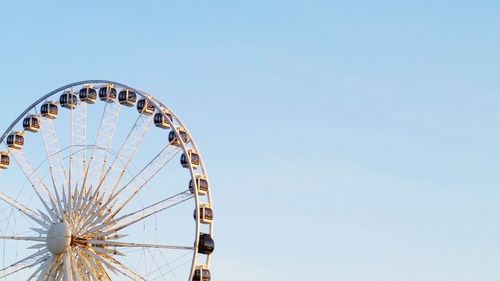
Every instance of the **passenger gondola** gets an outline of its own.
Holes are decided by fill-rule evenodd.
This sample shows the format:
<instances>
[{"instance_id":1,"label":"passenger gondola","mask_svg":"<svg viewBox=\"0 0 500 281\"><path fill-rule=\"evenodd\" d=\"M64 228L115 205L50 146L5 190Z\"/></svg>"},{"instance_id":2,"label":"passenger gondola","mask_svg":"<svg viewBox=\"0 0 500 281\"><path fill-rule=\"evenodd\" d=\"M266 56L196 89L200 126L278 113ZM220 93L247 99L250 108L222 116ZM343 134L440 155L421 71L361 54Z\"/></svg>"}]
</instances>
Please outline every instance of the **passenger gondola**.
<instances>
[{"instance_id":1,"label":"passenger gondola","mask_svg":"<svg viewBox=\"0 0 500 281\"><path fill-rule=\"evenodd\" d=\"M169 142L173 145L179 147L181 147L181 143L179 142L175 131L173 130L169 132ZM184 144L189 142L189 139L187 133L185 129L181 127L178 127L177 130L179 133Z\"/></svg>"},{"instance_id":2,"label":"passenger gondola","mask_svg":"<svg viewBox=\"0 0 500 281\"><path fill-rule=\"evenodd\" d=\"M189 168L189 160L190 158L191 166L194 168L192 169L196 169L200 164L200 158L198 153L192 150L189 150L187 155L184 153L182 154L180 162L183 167L185 168Z\"/></svg>"},{"instance_id":3,"label":"passenger gondola","mask_svg":"<svg viewBox=\"0 0 500 281\"><path fill-rule=\"evenodd\" d=\"M107 84L106 85L100 88L99 91L99 96L100 100L108 103L112 103L116 101L117 97L117 91L113 84Z\"/></svg>"},{"instance_id":4,"label":"passenger gondola","mask_svg":"<svg viewBox=\"0 0 500 281\"><path fill-rule=\"evenodd\" d=\"M211 273L209 269L208 269L204 266L198 266L195 270L194 272L192 281L211 281Z\"/></svg>"},{"instance_id":5,"label":"passenger gondola","mask_svg":"<svg viewBox=\"0 0 500 281\"><path fill-rule=\"evenodd\" d=\"M75 109L78 103L78 99L76 95L73 92L69 91L65 91L60 97L59 101L61 106L68 109Z\"/></svg>"},{"instance_id":6,"label":"passenger gondola","mask_svg":"<svg viewBox=\"0 0 500 281\"><path fill-rule=\"evenodd\" d=\"M208 193L209 189L209 185L207 180L205 176L203 175L197 175L196 178L196 187L192 179L190 180L189 185L189 189L192 194L196 193L195 192L195 189L197 189L198 196L199 195L205 195Z\"/></svg>"},{"instance_id":7,"label":"passenger gondola","mask_svg":"<svg viewBox=\"0 0 500 281\"><path fill-rule=\"evenodd\" d=\"M53 102L47 101L49 102L45 102L41 107L41 115L46 118L52 119L56 119L58 115L58 106Z\"/></svg>"},{"instance_id":8,"label":"passenger gondola","mask_svg":"<svg viewBox=\"0 0 500 281\"><path fill-rule=\"evenodd\" d=\"M214 216L213 211L213 210L209 204L202 204L199 211L200 213L200 222L204 224L211 224L213 221ZM194 214L195 220L196 218L196 212L195 210Z\"/></svg>"},{"instance_id":9,"label":"passenger gondola","mask_svg":"<svg viewBox=\"0 0 500 281\"><path fill-rule=\"evenodd\" d=\"M0 169L7 169L9 167L10 163L10 158L6 152L0 152Z\"/></svg>"},{"instance_id":10,"label":"passenger gondola","mask_svg":"<svg viewBox=\"0 0 500 281\"><path fill-rule=\"evenodd\" d=\"M154 117L154 122L156 127L162 128L164 129L168 129L170 128L170 124L168 120L166 119L168 118L170 121L171 123L173 120L172 115L170 112L166 111L164 112L167 117L167 118L165 118L165 116L160 112L156 113Z\"/></svg>"},{"instance_id":11,"label":"passenger gondola","mask_svg":"<svg viewBox=\"0 0 500 281\"><path fill-rule=\"evenodd\" d=\"M35 133L39 131L40 129L40 122L39 117L38 117L35 115L28 115L23 121L23 126L24 130Z\"/></svg>"},{"instance_id":12,"label":"passenger gondola","mask_svg":"<svg viewBox=\"0 0 500 281\"><path fill-rule=\"evenodd\" d=\"M137 105L137 109L140 114L144 114L145 115L150 116L154 113L155 109L154 105L145 99L142 99L138 101Z\"/></svg>"},{"instance_id":13,"label":"passenger gondola","mask_svg":"<svg viewBox=\"0 0 500 281\"><path fill-rule=\"evenodd\" d=\"M128 107L132 107L135 105L137 98L137 97L136 93L130 90L126 89L123 90L119 92L119 102L120 104Z\"/></svg>"},{"instance_id":14,"label":"passenger gondola","mask_svg":"<svg viewBox=\"0 0 500 281\"><path fill-rule=\"evenodd\" d=\"M9 148L16 149L22 149L24 145L24 137L22 133L18 132L14 132L7 136L7 145Z\"/></svg>"},{"instance_id":15,"label":"passenger gondola","mask_svg":"<svg viewBox=\"0 0 500 281\"><path fill-rule=\"evenodd\" d=\"M210 234L202 233L200 233L200 237L198 247L198 253L202 254L209 255L213 253L215 247L215 243Z\"/></svg>"},{"instance_id":16,"label":"passenger gondola","mask_svg":"<svg viewBox=\"0 0 500 281\"><path fill-rule=\"evenodd\" d=\"M79 92L79 97L81 101L89 104L93 104L96 102L97 98L97 92L93 87L89 85L85 85Z\"/></svg>"}]
</instances>

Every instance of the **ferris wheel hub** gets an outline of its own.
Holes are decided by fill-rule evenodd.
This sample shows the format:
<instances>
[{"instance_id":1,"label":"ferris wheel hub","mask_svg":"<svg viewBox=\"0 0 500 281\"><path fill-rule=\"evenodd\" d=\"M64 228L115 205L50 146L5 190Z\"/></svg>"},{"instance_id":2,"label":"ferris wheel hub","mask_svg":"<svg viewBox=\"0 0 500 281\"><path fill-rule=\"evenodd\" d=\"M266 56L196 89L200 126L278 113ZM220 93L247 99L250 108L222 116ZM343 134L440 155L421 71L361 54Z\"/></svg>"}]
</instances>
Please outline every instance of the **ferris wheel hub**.
<instances>
[{"instance_id":1,"label":"ferris wheel hub","mask_svg":"<svg viewBox=\"0 0 500 281\"><path fill-rule=\"evenodd\" d=\"M52 225L48 232L47 237L47 246L50 252L55 255L59 255L64 253L70 245L71 241L72 234L68 224L65 222L60 222Z\"/></svg>"}]
</instances>

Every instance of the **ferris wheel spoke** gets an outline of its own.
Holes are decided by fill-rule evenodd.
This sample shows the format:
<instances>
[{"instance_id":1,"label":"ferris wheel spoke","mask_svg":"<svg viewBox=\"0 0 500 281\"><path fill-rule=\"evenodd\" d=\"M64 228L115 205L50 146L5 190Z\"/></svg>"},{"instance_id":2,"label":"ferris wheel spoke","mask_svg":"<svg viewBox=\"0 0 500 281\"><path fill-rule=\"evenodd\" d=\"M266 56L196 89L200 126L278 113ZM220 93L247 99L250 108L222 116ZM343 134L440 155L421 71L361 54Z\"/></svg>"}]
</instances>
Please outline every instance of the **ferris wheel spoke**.
<instances>
[{"instance_id":1,"label":"ferris wheel spoke","mask_svg":"<svg viewBox=\"0 0 500 281\"><path fill-rule=\"evenodd\" d=\"M94 266L90 264L90 262L86 256L80 255L80 260L85 270L88 274L89 275L89 279L96 280L96 281L101 280L94 274L96 274L92 268L94 267Z\"/></svg>"},{"instance_id":2,"label":"ferris wheel spoke","mask_svg":"<svg viewBox=\"0 0 500 281\"><path fill-rule=\"evenodd\" d=\"M98 244L94 244L93 250L97 253L104 256L124 256L126 255L122 253L113 248L105 248L98 246L96 245ZM89 241L95 241L93 240L86 240ZM115 273L117 272L112 272Z\"/></svg>"},{"instance_id":3,"label":"ferris wheel spoke","mask_svg":"<svg viewBox=\"0 0 500 281\"><path fill-rule=\"evenodd\" d=\"M112 217L99 218L98 220L92 222L92 224L86 223L81 229L86 229L90 228L85 234L91 233L95 231L106 231L106 233L113 233L119 230L127 227L152 215L156 214L190 199L194 197L189 191L184 191L147 207L115 219ZM91 227L96 224L98 226Z\"/></svg>"},{"instance_id":4,"label":"ferris wheel spoke","mask_svg":"<svg viewBox=\"0 0 500 281\"><path fill-rule=\"evenodd\" d=\"M0 240L9 240L22 241L39 242L46 242L46 238L44 237L30 237L12 236L0 236Z\"/></svg>"},{"instance_id":5,"label":"ferris wheel spoke","mask_svg":"<svg viewBox=\"0 0 500 281\"><path fill-rule=\"evenodd\" d=\"M73 194L73 196L72 205L74 209L80 208L79 207L78 203L80 198L81 198L82 194L80 190L83 190L83 188L81 189L77 186L76 185Z\"/></svg>"},{"instance_id":6,"label":"ferris wheel spoke","mask_svg":"<svg viewBox=\"0 0 500 281\"><path fill-rule=\"evenodd\" d=\"M0 199L15 209L18 210L29 218L31 219L46 229L49 229L49 223L44 221L44 219L38 214L26 206L23 205L12 198L1 192L0 193Z\"/></svg>"},{"instance_id":7,"label":"ferris wheel spoke","mask_svg":"<svg viewBox=\"0 0 500 281\"><path fill-rule=\"evenodd\" d=\"M95 218L102 216L103 209L104 193L102 196L97 189L94 193L90 192L88 197L81 208L79 204L77 207L82 218L79 221L79 228L82 229L90 224Z\"/></svg>"},{"instance_id":8,"label":"ferris wheel spoke","mask_svg":"<svg viewBox=\"0 0 500 281\"><path fill-rule=\"evenodd\" d=\"M103 232L104 236L111 234L128 227L146 218L161 212L179 204L193 198L195 196L189 192L191 191L185 191L168 198L160 201L154 204L142 209L123 216L119 218L108 221L90 229L84 234L92 233L97 231Z\"/></svg>"},{"instance_id":9,"label":"ferris wheel spoke","mask_svg":"<svg viewBox=\"0 0 500 281\"><path fill-rule=\"evenodd\" d=\"M172 274L175 278L177 281L178 279L175 273L175 270L185 265L190 262L190 261L182 263L181 265L174 267L171 266L171 262L168 262L165 258L161 252L160 253L161 255L166 264L160 267L159 267L150 273L150 274L155 276L149 279L151 280L166 280L163 278L167 275ZM191 253L187 253L187 254L180 256L175 260L179 260L185 257ZM164 275L162 271L162 270L166 268L168 268L168 270Z\"/></svg>"},{"instance_id":10,"label":"ferris wheel spoke","mask_svg":"<svg viewBox=\"0 0 500 281\"><path fill-rule=\"evenodd\" d=\"M69 261L68 265L70 266L71 270L71 276L74 280L78 281L83 280L80 274L80 272L78 268L78 262L77 262L75 254L71 248L67 248L68 263Z\"/></svg>"},{"instance_id":11,"label":"ferris wheel spoke","mask_svg":"<svg viewBox=\"0 0 500 281\"><path fill-rule=\"evenodd\" d=\"M89 192L89 197L84 201L86 201L83 207L76 210L81 210L81 218L78 225L79 229L85 229L96 217L101 215L101 209L102 203L104 199L104 196L100 196L99 191L98 193L97 189L95 193Z\"/></svg>"},{"instance_id":12,"label":"ferris wheel spoke","mask_svg":"<svg viewBox=\"0 0 500 281\"><path fill-rule=\"evenodd\" d=\"M178 147L172 146L169 142L161 152L142 169L139 173L135 175L133 179L111 196L102 207L101 212L108 211L107 217L113 217L126 207L131 201L150 181L154 177L181 151ZM128 189L132 189L131 194L115 208L114 205L118 203L117 201L120 195Z\"/></svg>"},{"instance_id":13,"label":"ferris wheel spoke","mask_svg":"<svg viewBox=\"0 0 500 281\"><path fill-rule=\"evenodd\" d=\"M184 246L165 245L159 244L148 244L134 243L120 242L101 240L88 240L87 243L89 243L97 245L102 245L110 247L127 248L145 248L160 249L181 250L194 250L194 247Z\"/></svg>"},{"instance_id":14,"label":"ferris wheel spoke","mask_svg":"<svg viewBox=\"0 0 500 281\"><path fill-rule=\"evenodd\" d=\"M88 219L84 220L83 221L82 225L87 225L91 222L96 218L102 215L102 208L101 208L104 198L104 196L99 197L98 198L99 194L95 194L96 198L95 198L91 201L94 202L90 207L91 208L87 208L81 213L83 213L83 217Z\"/></svg>"},{"instance_id":15,"label":"ferris wheel spoke","mask_svg":"<svg viewBox=\"0 0 500 281\"><path fill-rule=\"evenodd\" d=\"M108 160L109 153L114 136L117 122L121 111L121 106L117 103L106 103L101 118L96 139L88 165L83 183L85 185L92 185L97 186L104 175L106 164Z\"/></svg>"},{"instance_id":16,"label":"ferris wheel spoke","mask_svg":"<svg viewBox=\"0 0 500 281\"><path fill-rule=\"evenodd\" d=\"M63 265L63 280L66 281L73 281L73 273L69 254L64 254Z\"/></svg>"},{"instance_id":17,"label":"ferris wheel spoke","mask_svg":"<svg viewBox=\"0 0 500 281\"><path fill-rule=\"evenodd\" d=\"M39 259L41 260L38 260L29 264L22 264L15 266L13 266L9 268L4 271L0 271L0 278L5 278L11 275L24 270L29 269L43 262L43 259Z\"/></svg>"},{"instance_id":18,"label":"ferris wheel spoke","mask_svg":"<svg viewBox=\"0 0 500 281\"><path fill-rule=\"evenodd\" d=\"M50 275L50 271L52 268L55 258L54 256L49 256L47 260L41 265L42 270L41 270L40 274L36 280L38 281L47 280Z\"/></svg>"},{"instance_id":19,"label":"ferris wheel spoke","mask_svg":"<svg viewBox=\"0 0 500 281\"><path fill-rule=\"evenodd\" d=\"M52 119L44 117L40 117L40 130L45 150L46 155L49 163L51 176L53 183L54 189L56 190L64 185L68 182L68 178L65 166L60 153L60 148L56 131Z\"/></svg>"},{"instance_id":20,"label":"ferris wheel spoke","mask_svg":"<svg viewBox=\"0 0 500 281\"><path fill-rule=\"evenodd\" d=\"M130 131L126 139L122 145L117 155L108 169L101 182L99 185L100 188L107 183L107 187L110 188L108 193L111 197L123 178L127 169L136 153L142 145L143 141L153 122L153 118L150 116L140 114Z\"/></svg>"},{"instance_id":21,"label":"ferris wheel spoke","mask_svg":"<svg viewBox=\"0 0 500 281\"><path fill-rule=\"evenodd\" d=\"M131 279L131 280L138 281L136 280L146 281L146 279L142 277L137 273L123 264L113 259L111 262L112 266L114 266L117 271L118 271L125 276Z\"/></svg>"},{"instance_id":22,"label":"ferris wheel spoke","mask_svg":"<svg viewBox=\"0 0 500 281\"><path fill-rule=\"evenodd\" d=\"M38 267L31 275L27 280L30 281L28 280L33 280L38 274L42 272L42 271L45 267L49 259L48 257L47 259L42 262Z\"/></svg>"},{"instance_id":23,"label":"ferris wheel spoke","mask_svg":"<svg viewBox=\"0 0 500 281\"><path fill-rule=\"evenodd\" d=\"M70 142L69 173L69 177L68 182L64 185L71 187L75 184L82 183L85 170L85 159L86 131L86 103L80 102L71 112L71 129Z\"/></svg>"},{"instance_id":24,"label":"ferris wheel spoke","mask_svg":"<svg viewBox=\"0 0 500 281\"><path fill-rule=\"evenodd\" d=\"M112 217L114 216L126 207L131 201L151 180L153 178L181 151L180 148L174 146L169 143L153 160L149 163L128 183L114 194L112 196L108 201L105 207L106 207L114 201L118 199L118 196L127 190L131 189L132 191L130 195L116 208L114 210L110 215Z\"/></svg>"},{"instance_id":25,"label":"ferris wheel spoke","mask_svg":"<svg viewBox=\"0 0 500 281\"><path fill-rule=\"evenodd\" d=\"M115 274L119 273L114 266L111 265L111 262L113 259L107 252L102 249L100 249L93 247L95 248L87 249L87 250L92 257L93 257L95 263L102 273L103 274L105 274L108 279L111 280L110 276L108 274L105 269L105 267Z\"/></svg>"},{"instance_id":26,"label":"ferris wheel spoke","mask_svg":"<svg viewBox=\"0 0 500 281\"><path fill-rule=\"evenodd\" d=\"M84 248L83 251L100 263L105 265L106 267L118 272L132 279L133 280L142 280L147 281L139 275L110 256L106 255L100 255L89 248ZM106 271L101 267L101 271L105 274L107 275Z\"/></svg>"},{"instance_id":27,"label":"ferris wheel spoke","mask_svg":"<svg viewBox=\"0 0 500 281\"><path fill-rule=\"evenodd\" d=\"M46 208L49 213L52 211L44 202L49 201L53 207L54 211L59 217L61 216L58 212L57 206L60 204L45 184L42 178L34 168L27 156L26 156L22 150L10 149L11 154L16 161L23 172L25 176L31 184L35 192L38 196ZM47 199L42 197L42 194L44 194L49 198Z\"/></svg>"},{"instance_id":28,"label":"ferris wheel spoke","mask_svg":"<svg viewBox=\"0 0 500 281\"><path fill-rule=\"evenodd\" d=\"M93 186L89 186L91 187L87 190L84 186L82 189L81 198L79 199L79 203L77 203L78 209L82 215L83 216L87 214L87 210L92 207L97 200L97 189L94 194L94 191Z\"/></svg>"},{"instance_id":29,"label":"ferris wheel spoke","mask_svg":"<svg viewBox=\"0 0 500 281\"><path fill-rule=\"evenodd\" d=\"M42 252L38 252L20 260L13 264L0 270L0 278L4 278L20 271L31 268L35 266L44 262L48 257L47 252L45 251L40 251ZM39 257L42 256L41 258Z\"/></svg>"},{"instance_id":30,"label":"ferris wheel spoke","mask_svg":"<svg viewBox=\"0 0 500 281\"><path fill-rule=\"evenodd\" d=\"M57 256L51 256L50 262L47 264L45 269L42 273L37 280L43 281L48 280L57 280L60 270L58 270L61 264L62 260L62 259L61 255Z\"/></svg>"},{"instance_id":31,"label":"ferris wheel spoke","mask_svg":"<svg viewBox=\"0 0 500 281\"><path fill-rule=\"evenodd\" d=\"M54 191L56 199L57 205L51 204L53 205L53 209L56 210L56 216L62 218L62 217L64 213L64 209L62 205L62 201L58 190L56 186L54 186ZM61 192L64 188L64 185L61 185ZM43 199L42 202L43 203L44 203ZM38 196L40 197L39 194Z\"/></svg>"}]
</instances>

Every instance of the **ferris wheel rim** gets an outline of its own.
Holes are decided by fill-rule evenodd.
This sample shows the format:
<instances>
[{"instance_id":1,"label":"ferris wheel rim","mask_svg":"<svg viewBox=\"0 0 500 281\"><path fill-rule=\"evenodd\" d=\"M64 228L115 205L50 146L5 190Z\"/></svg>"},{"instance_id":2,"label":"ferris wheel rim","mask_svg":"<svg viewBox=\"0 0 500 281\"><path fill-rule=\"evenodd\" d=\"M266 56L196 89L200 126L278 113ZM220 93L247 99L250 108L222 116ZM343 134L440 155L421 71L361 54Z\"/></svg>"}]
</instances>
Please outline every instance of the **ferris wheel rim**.
<instances>
[{"instance_id":1,"label":"ferris wheel rim","mask_svg":"<svg viewBox=\"0 0 500 281\"><path fill-rule=\"evenodd\" d=\"M187 134L193 148L199 154L199 166L206 181L209 182L207 170L200 150L191 133L176 113L161 101L155 97L144 91L134 87L129 86L123 83L109 80L94 79L84 80L67 84L49 92L37 100L21 113L0 137L0 143L4 143L6 138L21 121L24 118L35 108L42 103L46 101L51 97L65 90L88 84L111 84L115 86L133 91L139 96L154 106L155 110L162 114L166 121L170 123L172 129L179 136L178 127L174 125L173 120L169 119L165 112L167 109L172 115L176 121L183 129ZM194 272L198 264L198 250L201 231L200 230L200 208L201 204L198 192L194 192L196 229L195 237L195 241L193 249L193 256L189 280L192 280ZM192 163L189 160L187 164L189 169L191 178L194 182L200 173L196 173ZM179 144L182 151L187 155L189 150L186 143L180 140ZM207 192L206 197L209 205L212 206L212 193L210 188ZM214 226L212 222L209 227L209 233L213 239ZM207 267L210 265L211 255L207 255L205 264Z\"/></svg>"}]
</instances>

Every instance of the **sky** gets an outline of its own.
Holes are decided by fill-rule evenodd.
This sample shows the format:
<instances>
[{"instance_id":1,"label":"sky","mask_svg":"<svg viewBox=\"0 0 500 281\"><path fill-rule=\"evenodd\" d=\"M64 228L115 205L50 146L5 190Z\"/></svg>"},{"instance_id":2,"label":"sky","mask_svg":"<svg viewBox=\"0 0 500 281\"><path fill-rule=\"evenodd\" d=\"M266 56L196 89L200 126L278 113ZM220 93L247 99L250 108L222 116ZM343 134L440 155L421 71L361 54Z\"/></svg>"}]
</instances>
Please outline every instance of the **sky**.
<instances>
[{"instance_id":1,"label":"sky","mask_svg":"<svg viewBox=\"0 0 500 281\"><path fill-rule=\"evenodd\" d=\"M174 109L188 126L203 153L211 179L214 196L216 251L213 256L213 281L240 280L300 281L321 280L364 281L491 281L500 279L500 175L500 83L500 22L498 1L357 1L296 0L280 1L84 1L77 3L62 1L0 1L0 95L3 99L0 126L5 128L35 99L64 84L87 79L110 79L148 91Z\"/></svg>"}]
</instances>

